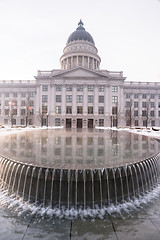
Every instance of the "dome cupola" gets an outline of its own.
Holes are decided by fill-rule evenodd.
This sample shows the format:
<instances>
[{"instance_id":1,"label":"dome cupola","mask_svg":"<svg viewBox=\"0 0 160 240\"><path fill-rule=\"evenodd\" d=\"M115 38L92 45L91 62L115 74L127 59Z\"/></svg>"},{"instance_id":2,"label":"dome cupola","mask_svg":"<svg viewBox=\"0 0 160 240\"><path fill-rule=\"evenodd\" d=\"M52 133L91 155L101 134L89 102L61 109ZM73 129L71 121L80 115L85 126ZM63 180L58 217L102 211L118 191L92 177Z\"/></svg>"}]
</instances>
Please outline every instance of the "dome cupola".
<instances>
[{"instance_id":1,"label":"dome cupola","mask_svg":"<svg viewBox=\"0 0 160 240\"><path fill-rule=\"evenodd\" d=\"M81 67L98 70L101 60L99 56L98 55L98 51L96 47L92 36L85 29L82 21L81 19L76 30L69 37L66 44L66 47L64 48L62 57L60 58L61 66L62 69L69 69L77 67Z\"/></svg>"},{"instance_id":2,"label":"dome cupola","mask_svg":"<svg viewBox=\"0 0 160 240\"><path fill-rule=\"evenodd\" d=\"M74 41L81 40L87 41L95 45L94 41L91 35L87 32L83 26L84 25L82 21L80 20L79 24L78 22L78 26L76 30L76 31L73 32L69 37L67 41L67 44L69 44L69 43Z\"/></svg>"}]
</instances>

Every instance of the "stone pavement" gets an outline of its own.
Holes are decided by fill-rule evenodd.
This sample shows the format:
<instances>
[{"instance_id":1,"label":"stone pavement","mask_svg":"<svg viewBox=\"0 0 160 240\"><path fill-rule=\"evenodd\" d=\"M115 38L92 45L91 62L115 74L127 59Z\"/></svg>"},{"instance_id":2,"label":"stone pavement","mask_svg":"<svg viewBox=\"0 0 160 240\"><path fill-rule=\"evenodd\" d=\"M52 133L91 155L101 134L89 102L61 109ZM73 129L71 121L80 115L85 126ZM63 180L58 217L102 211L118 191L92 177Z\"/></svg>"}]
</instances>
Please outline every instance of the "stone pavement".
<instances>
[{"instance_id":1,"label":"stone pavement","mask_svg":"<svg viewBox=\"0 0 160 240\"><path fill-rule=\"evenodd\" d=\"M121 240L160 240L160 199L159 199L147 205L144 205L142 209L137 209L134 213L124 214L121 216L107 216L103 219L72 220L50 218L40 217L36 215L26 214L27 213L17 216L18 212L12 212L7 209L0 209L0 240L30 240L34 239L57 240Z\"/></svg>"}]
</instances>

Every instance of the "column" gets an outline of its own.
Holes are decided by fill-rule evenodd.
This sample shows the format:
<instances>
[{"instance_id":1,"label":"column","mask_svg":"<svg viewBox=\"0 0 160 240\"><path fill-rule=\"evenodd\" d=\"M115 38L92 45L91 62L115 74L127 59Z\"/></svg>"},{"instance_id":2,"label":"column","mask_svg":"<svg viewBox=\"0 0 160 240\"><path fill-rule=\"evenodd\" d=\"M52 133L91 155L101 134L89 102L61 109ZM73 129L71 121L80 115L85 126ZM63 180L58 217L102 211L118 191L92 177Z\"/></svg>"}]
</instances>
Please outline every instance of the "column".
<instances>
[{"instance_id":1,"label":"column","mask_svg":"<svg viewBox=\"0 0 160 240\"><path fill-rule=\"evenodd\" d=\"M83 94L83 112L84 116L87 116L88 114L88 93L87 84L84 85Z\"/></svg>"},{"instance_id":2,"label":"column","mask_svg":"<svg viewBox=\"0 0 160 240\"><path fill-rule=\"evenodd\" d=\"M72 115L75 116L76 116L77 112L77 85L73 84L75 85L72 85Z\"/></svg>"}]
</instances>

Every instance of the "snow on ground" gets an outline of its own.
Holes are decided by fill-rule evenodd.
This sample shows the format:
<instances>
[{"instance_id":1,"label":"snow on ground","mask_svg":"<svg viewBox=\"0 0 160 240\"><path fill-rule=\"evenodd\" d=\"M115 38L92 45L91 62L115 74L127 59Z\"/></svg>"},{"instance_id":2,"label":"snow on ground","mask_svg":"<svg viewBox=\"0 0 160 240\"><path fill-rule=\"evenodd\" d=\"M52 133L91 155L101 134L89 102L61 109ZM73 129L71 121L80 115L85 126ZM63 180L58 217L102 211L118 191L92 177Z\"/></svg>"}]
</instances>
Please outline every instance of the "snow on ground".
<instances>
[{"instance_id":1,"label":"snow on ground","mask_svg":"<svg viewBox=\"0 0 160 240\"><path fill-rule=\"evenodd\" d=\"M108 127L96 127L96 129L101 129L108 130L110 129L118 131L125 131L138 134L143 135L150 137L156 138L160 138L160 133L160 129L158 129L159 131L155 131L150 128L130 128L118 128L112 127L114 128ZM13 126L13 128L6 126L4 128L0 128L0 135L4 135L13 134L20 131L22 132L29 131L47 129L61 129L64 127L55 127L57 126L49 127L32 127L20 128L22 127L14 128Z\"/></svg>"}]
</instances>

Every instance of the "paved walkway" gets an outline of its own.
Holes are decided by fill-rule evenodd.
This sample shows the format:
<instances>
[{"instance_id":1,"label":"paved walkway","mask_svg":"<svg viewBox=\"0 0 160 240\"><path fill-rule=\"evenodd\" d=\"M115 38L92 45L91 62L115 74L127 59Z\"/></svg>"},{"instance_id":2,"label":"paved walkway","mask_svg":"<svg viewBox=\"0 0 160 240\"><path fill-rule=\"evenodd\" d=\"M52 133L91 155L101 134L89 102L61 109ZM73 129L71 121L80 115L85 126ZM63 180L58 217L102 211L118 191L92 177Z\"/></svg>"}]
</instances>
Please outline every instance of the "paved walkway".
<instances>
[{"instance_id":1,"label":"paved walkway","mask_svg":"<svg viewBox=\"0 0 160 240\"><path fill-rule=\"evenodd\" d=\"M160 201L159 199L147 205L144 205L143 208L136 210L135 213L126 214L123 217L119 216L109 216L104 219L73 220L56 219L52 219L40 217L35 215L27 214L21 214L21 216L17 216L18 212L12 212L6 209L0 210L0 240L30 240L34 239L57 240L107 240L105 239L114 240L130 240L134 239L139 240L160 240Z\"/></svg>"}]
</instances>

